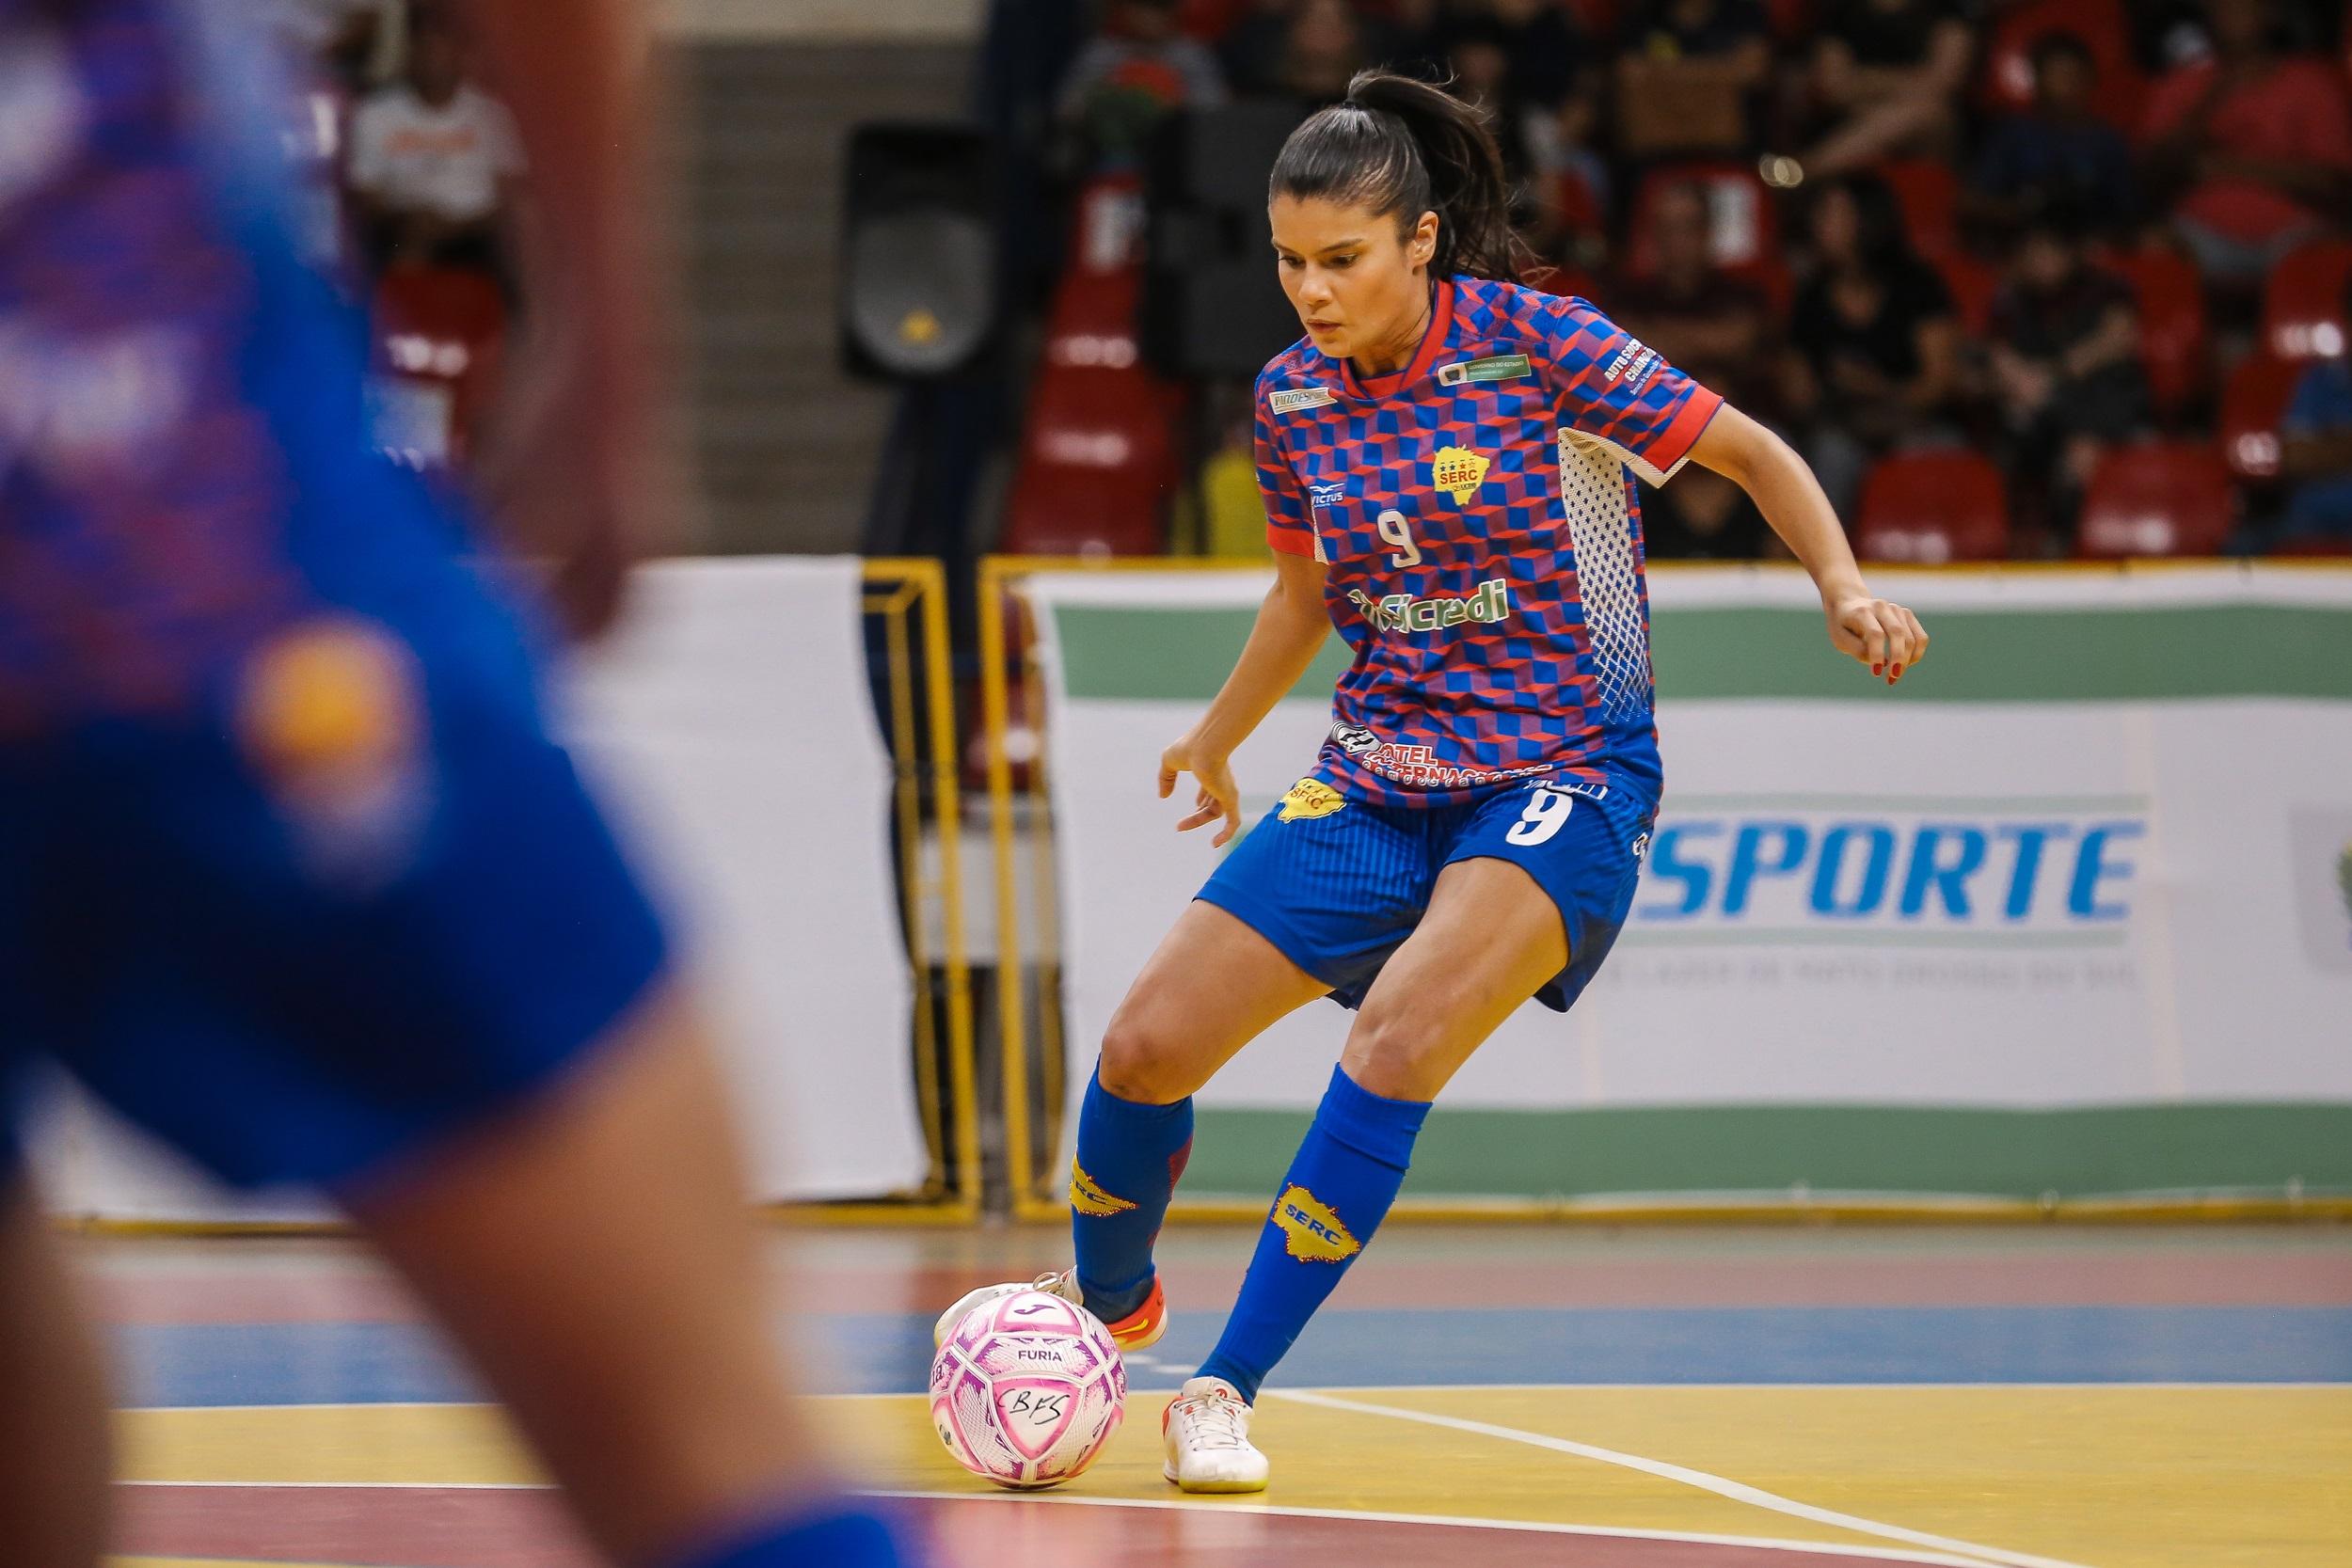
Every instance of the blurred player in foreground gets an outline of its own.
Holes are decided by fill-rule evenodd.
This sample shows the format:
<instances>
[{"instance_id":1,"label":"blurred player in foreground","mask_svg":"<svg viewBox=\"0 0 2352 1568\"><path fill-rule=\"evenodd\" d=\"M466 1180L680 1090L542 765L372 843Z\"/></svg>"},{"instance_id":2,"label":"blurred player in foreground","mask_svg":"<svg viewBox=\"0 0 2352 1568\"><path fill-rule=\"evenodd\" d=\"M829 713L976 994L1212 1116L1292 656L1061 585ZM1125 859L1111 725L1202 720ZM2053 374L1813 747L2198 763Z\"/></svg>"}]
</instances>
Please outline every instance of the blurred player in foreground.
<instances>
[{"instance_id":1,"label":"blurred player in foreground","mask_svg":"<svg viewBox=\"0 0 2352 1568\"><path fill-rule=\"evenodd\" d=\"M1247 1435L1258 1387L1390 1211L1432 1100L1477 1047L1531 995L1564 1012L1597 971L1627 916L1663 783L1654 720L1636 475L1661 484L1692 460L1741 484L1818 584L1832 644L1892 685L1928 644L1915 616L1869 593L1820 486L1787 445L1632 340L1590 304L1521 287L1499 153L1483 119L1439 88L1370 72L1291 135L1271 174L1270 217L1281 280L1308 336L1267 366L1257 386L1257 460L1279 575L1232 673L1202 720L1161 758L1160 795L1189 771L1200 787L1185 831L1221 821L1220 847L1241 827L1230 756L1305 672L1333 624L1355 650L1317 765L1221 864L1152 956L1112 1019L1082 1107L1072 1191L1076 1269L1054 1282L1135 1349L1156 1341L1168 1319L1152 1247L1191 1142L1191 1095L1263 1029L1320 995L1359 1010L1324 1100L1272 1209L1223 1337L1165 1418L1165 1475L1188 1492L1263 1489L1270 1466Z\"/></svg>"},{"instance_id":2,"label":"blurred player in foreground","mask_svg":"<svg viewBox=\"0 0 2352 1568\"><path fill-rule=\"evenodd\" d=\"M463 1346L555 1473L595 1544L622 1568L879 1568L903 1561L882 1522L841 1500L774 1352L739 1165L701 1022L674 982L658 922L538 710L539 658L517 616L463 556L465 522L369 450L358 326L294 257L259 46L214 0L0 0L0 1552L11 1568L92 1568L105 1543L109 1447L101 1367L9 1127L35 1058L56 1059L119 1109L233 1182L314 1182L344 1204ZM618 0L480 3L473 17L535 166L543 255L532 278L536 362L515 395L502 512L543 556L571 629L591 635L612 615L632 522L652 497L650 259L626 151L652 144L645 90Z\"/></svg>"}]
</instances>

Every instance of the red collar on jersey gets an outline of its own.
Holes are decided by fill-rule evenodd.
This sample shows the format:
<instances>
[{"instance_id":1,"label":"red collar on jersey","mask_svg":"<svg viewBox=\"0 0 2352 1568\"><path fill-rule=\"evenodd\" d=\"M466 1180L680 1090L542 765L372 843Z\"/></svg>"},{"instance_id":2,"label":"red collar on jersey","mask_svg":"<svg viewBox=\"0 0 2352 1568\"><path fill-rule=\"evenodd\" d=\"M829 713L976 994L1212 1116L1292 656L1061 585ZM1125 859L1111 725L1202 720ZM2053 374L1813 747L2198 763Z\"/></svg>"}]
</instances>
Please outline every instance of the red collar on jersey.
<instances>
[{"instance_id":1,"label":"red collar on jersey","mask_svg":"<svg viewBox=\"0 0 2352 1568\"><path fill-rule=\"evenodd\" d=\"M1339 364L1344 395L1359 399L1388 397L1406 385L1427 374L1447 341L1454 311L1455 282L1448 278L1438 288L1432 318L1414 357L1403 371L1388 375L1367 378L1359 383L1350 360L1343 359Z\"/></svg>"}]
</instances>

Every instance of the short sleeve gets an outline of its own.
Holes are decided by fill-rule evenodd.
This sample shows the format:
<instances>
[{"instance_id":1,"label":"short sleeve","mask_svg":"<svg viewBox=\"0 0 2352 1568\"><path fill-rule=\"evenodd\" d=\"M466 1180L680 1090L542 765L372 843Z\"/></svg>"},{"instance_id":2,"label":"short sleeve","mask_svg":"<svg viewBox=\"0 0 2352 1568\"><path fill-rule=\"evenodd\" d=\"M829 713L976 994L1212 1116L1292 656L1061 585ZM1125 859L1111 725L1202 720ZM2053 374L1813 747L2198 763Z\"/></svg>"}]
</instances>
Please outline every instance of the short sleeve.
<instances>
[{"instance_id":1,"label":"short sleeve","mask_svg":"<svg viewBox=\"0 0 2352 1568\"><path fill-rule=\"evenodd\" d=\"M1254 452L1257 480L1267 520L1267 538L1270 548L1281 553L1319 559L1321 554L1309 503L1279 442L1263 388L1256 401Z\"/></svg>"},{"instance_id":2,"label":"short sleeve","mask_svg":"<svg viewBox=\"0 0 2352 1568\"><path fill-rule=\"evenodd\" d=\"M1581 298L1554 300L1541 320L1547 335L1547 370L1558 410L1567 427L1615 451L1637 474L1653 484L1663 484L1688 459L1692 448L1723 403L1719 395L1707 389Z\"/></svg>"}]
</instances>

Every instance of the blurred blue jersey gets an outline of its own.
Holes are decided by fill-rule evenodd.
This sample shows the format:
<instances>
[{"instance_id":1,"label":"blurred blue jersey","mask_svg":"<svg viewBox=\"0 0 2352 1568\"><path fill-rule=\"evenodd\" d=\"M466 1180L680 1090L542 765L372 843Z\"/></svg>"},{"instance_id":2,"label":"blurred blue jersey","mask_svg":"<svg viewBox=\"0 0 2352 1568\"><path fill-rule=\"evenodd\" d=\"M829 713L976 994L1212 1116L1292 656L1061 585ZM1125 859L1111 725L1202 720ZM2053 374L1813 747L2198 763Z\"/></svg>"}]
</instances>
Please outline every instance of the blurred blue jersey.
<instances>
[{"instance_id":1,"label":"blurred blue jersey","mask_svg":"<svg viewBox=\"0 0 2352 1568\"><path fill-rule=\"evenodd\" d=\"M344 1181L530 1091L605 1035L661 969L661 932L618 849L540 716L537 657L517 614L459 552L463 519L370 448L360 323L298 259L263 50L225 6L161 0L0 1L0 1142L11 1085L40 1056L57 1058L121 1110L235 1181Z\"/></svg>"}]
</instances>

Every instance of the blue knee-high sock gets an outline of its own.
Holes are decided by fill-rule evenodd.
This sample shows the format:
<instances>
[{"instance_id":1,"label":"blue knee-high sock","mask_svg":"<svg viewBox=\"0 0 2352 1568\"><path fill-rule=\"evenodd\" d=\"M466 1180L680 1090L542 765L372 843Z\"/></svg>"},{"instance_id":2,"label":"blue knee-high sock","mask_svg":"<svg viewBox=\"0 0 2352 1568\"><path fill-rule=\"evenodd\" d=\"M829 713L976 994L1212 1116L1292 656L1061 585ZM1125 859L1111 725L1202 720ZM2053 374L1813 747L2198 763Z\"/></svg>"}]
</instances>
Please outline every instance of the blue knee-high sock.
<instances>
[{"instance_id":1,"label":"blue knee-high sock","mask_svg":"<svg viewBox=\"0 0 2352 1568\"><path fill-rule=\"evenodd\" d=\"M1102 1087L1098 1068L1083 1099L1070 1196L1077 1275L1088 1309L1108 1323L1132 1314L1148 1297L1154 1275L1152 1246L1191 1147L1194 1109L1189 1097L1169 1105L1152 1105L1121 1099Z\"/></svg>"},{"instance_id":2,"label":"blue knee-high sock","mask_svg":"<svg viewBox=\"0 0 2352 1568\"><path fill-rule=\"evenodd\" d=\"M1384 1218L1399 1191L1430 1102L1393 1100L1367 1091L1338 1067L1268 1217L1233 1310L1214 1351L1200 1370L1200 1375L1222 1377L1252 1402L1265 1375L1284 1354Z\"/></svg>"},{"instance_id":3,"label":"blue knee-high sock","mask_svg":"<svg viewBox=\"0 0 2352 1568\"><path fill-rule=\"evenodd\" d=\"M733 1531L719 1543L681 1559L677 1568L914 1568L919 1560L904 1544L903 1537L874 1512L835 1506L762 1527Z\"/></svg>"}]
</instances>

